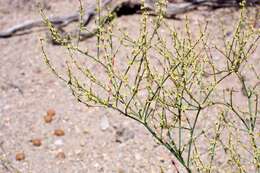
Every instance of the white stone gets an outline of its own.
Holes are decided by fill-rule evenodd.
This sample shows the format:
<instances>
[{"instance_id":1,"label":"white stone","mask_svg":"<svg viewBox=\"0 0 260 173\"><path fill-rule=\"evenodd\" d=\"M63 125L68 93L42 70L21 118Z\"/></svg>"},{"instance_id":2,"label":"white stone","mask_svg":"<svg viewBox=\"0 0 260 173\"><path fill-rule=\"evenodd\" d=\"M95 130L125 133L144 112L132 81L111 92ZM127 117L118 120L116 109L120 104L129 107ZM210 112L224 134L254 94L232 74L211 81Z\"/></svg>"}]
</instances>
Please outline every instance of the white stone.
<instances>
[{"instance_id":1,"label":"white stone","mask_svg":"<svg viewBox=\"0 0 260 173\"><path fill-rule=\"evenodd\" d=\"M64 141L62 139L58 139L54 141L54 145L59 146L60 146L64 145Z\"/></svg>"},{"instance_id":2,"label":"white stone","mask_svg":"<svg viewBox=\"0 0 260 173\"><path fill-rule=\"evenodd\" d=\"M137 161L141 160L142 156L138 153L135 154L135 158Z\"/></svg>"},{"instance_id":3,"label":"white stone","mask_svg":"<svg viewBox=\"0 0 260 173\"><path fill-rule=\"evenodd\" d=\"M100 126L101 130L107 130L105 129L109 128L110 124L109 126L109 122L107 116L104 115L104 117L103 115L100 121Z\"/></svg>"}]
</instances>

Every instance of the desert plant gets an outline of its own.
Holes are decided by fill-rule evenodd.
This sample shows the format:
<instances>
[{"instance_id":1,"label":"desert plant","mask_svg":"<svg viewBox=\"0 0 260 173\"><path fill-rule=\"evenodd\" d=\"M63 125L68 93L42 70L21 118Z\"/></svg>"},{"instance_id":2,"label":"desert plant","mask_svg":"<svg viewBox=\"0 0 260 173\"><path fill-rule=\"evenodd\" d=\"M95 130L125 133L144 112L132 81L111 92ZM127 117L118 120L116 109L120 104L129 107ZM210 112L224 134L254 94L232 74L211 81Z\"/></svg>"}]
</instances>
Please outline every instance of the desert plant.
<instances>
[{"instance_id":1,"label":"desert plant","mask_svg":"<svg viewBox=\"0 0 260 173\"><path fill-rule=\"evenodd\" d=\"M41 39L44 60L54 74L61 80L66 83L78 101L89 106L96 106L112 109L144 126L154 137L159 143L169 150L181 166L177 169L182 169L188 172L217 172L219 169L242 172L260 171L259 124L259 112L258 108L259 92L259 72L251 57L253 56L260 39L260 32L251 25L245 8L241 8L241 16L231 36L225 30L222 24L222 31L223 45L217 45L210 40L211 36L207 31L207 24L199 26L199 33L192 32L187 18L183 31L177 31L163 16L167 4L165 0L156 1L156 16L150 17L146 8L142 5L138 34L132 36L121 28L115 27L114 13L101 14L100 8L100 0L97 0L96 37L96 52L87 49L85 44L79 42L80 34L76 38L70 37L63 37L42 12L43 18L51 33L54 40L60 44L68 53L65 70L54 65L48 56L44 46L44 39ZM79 32L88 32L80 21ZM217 62L214 56L219 56L222 62ZM249 73L253 78L245 78ZM83 14L83 7L80 12ZM231 80L235 81L230 85ZM238 97L243 99L237 100Z\"/></svg>"}]
</instances>

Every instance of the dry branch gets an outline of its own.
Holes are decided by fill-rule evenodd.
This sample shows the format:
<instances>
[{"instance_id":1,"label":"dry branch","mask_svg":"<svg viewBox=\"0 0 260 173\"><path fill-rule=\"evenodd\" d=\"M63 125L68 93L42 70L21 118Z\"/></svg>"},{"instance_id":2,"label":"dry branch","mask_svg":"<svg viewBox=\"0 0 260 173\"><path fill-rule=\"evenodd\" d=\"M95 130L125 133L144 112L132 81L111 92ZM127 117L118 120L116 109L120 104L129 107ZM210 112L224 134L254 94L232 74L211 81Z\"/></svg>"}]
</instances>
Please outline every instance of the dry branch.
<instances>
[{"instance_id":1,"label":"dry branch","mask_svg":"<svg viewBox=\"0 0 260 173\"><path fill-rule=\"evenodd\" d=\"M25 22L14 26L4 31L0 32L0 38L5 38L10 37L16 34L17 32L22 31L28 30L37 27L41 27L45 26L43 19L39 19L37 20L33 20L25 21ZM79 12L77 12L71 15L59 17L52 17L48 18L50 22L54 25L58 27L62 27L66 26L71 23L79 21L80 17L80 16ZM84 25L86 25L90 22L92 18L96 13L95 7L93 4L90 8L86 8L85 13L83 16L83 21ZM102 5L103 8L113 0L103 0Z\"/></svg>"},{"instance_id":2,"label":"dry branch","mask_svg":"<svg viewBox=\"0 0 260 173\"><path fill-rule=\"evenodd\" d=\"M179 14L182 14L196 9L201 6L206 6L212 8L216 8L231 7L238 6L238 1L236 0L222 1L224 0L193 0L189 2L175 3L168 3L166 10L165 17L171 18ZM136 0L103 0L101 4L101 8L104 9L109 3L112 6L110 12L114 14L118 17L125 15L140 13L141 7L141 2ZM42 19L33 21L25 21L24 23L16 25L4 31L0 32L0 38L5 38L13 36L18 33L16 32L29 30L36 27L41 27L46 26ZM57 28L61 28L73 22L76 22L80 20L80 14L77 12L71 15L59 17L52 17L48 18L51 23ZM84 26L87 26L96 14L96 8L94 3L90 8L85 9L85 12L83 16L83 20ZM145 6L147 10L149 10L151 15L155 15L155 4L156 0L145 0ZM97 30L95 29L87 33L81 32L80 35L82 39L86 39L95 35ZM260 4L252 0L247 0L248 4ZM104 20L105 23L110 22L109 18ZM78 33L78 31L76 30L70 33Z\"/></svg>"}]
</instances>

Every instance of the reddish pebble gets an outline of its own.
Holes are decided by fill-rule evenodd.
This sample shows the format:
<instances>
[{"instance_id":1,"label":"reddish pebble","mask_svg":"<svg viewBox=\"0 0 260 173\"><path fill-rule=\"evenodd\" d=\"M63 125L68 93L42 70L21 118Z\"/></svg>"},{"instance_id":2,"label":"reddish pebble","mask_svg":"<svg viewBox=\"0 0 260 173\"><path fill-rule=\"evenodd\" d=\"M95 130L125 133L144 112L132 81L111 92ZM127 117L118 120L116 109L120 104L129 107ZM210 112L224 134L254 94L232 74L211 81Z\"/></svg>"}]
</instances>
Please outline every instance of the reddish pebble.
<instances>
[{"instance_id":1,"label":"reddish pebble","mask_svg":"<svg viewBox=\"0 0 260 173\"><path fill-rule=\"evenodd\" d=\"M31 142L33 145L38 147L42 145L42 143L41 139L32 139Z\"/></svg>"},{"instance_id":2,"label":"reddish pebble","mask_svg":"<svg viewBox=\"0 0 260 173\"><path fill-rule=\"evenodd\" d=\"M65 134L64 130L60 129L56 129L54 132L54 135L59 136L64 136Z\"/></svg>"},{"instance_id":3,"label":"reddish pebble","mask_svg":"<svg viewBox=\"0 0 260 173\"><path fill-rule=\"evenodd\" d=\"M25 154L22 152L20 152L16 154L16 160L19 161L25 160Z\"/></svg>"},{"instance_id":4,"label":"reddish pebble","mask_svg":"<svg viewBox=\"0 0 260 173\"><path fill-rule=\"evenodd\" d=\"M55 116L56 113L54 109L48 109L47 112L47 116L53 116L51 117Z\"/></svg>"},{"instance_id":5,"label":"reddish pebble","mask_svg":"<svg viewBox=\"0 0 260 173\"><path fill-rule=\"evenodd\" d=\"M44 119L45 123L51 123L53 119L53 116L49 115L45 115L47 116L44 116Z\"/></svg>"}]
</instances>

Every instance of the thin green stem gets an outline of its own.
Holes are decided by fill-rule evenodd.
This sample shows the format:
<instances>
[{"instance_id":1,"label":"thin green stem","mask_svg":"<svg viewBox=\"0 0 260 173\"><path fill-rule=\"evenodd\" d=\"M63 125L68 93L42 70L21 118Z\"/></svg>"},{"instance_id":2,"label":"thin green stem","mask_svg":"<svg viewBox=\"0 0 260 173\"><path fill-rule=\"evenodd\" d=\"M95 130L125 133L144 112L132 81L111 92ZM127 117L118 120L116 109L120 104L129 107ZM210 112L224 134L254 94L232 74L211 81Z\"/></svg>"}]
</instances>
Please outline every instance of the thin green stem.
<instances>
[{"instance_id":1,"label":"thin green stem","mask_svg":"<svg viewBox=\"0 0 260 173\"><path fill-rule=\"evenodd\" d=\"M192 151L193 137L194 133L197 123L198 118L201 111L201 108L199 108L196 114L196 115L193 125L191 129L190 138L188 151L187 162L187 167L189 167L190 163L191 149Z\"/></svg>"}]
</instances>

